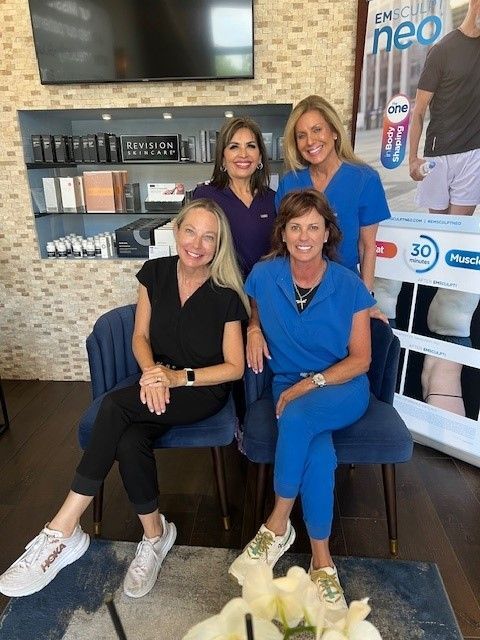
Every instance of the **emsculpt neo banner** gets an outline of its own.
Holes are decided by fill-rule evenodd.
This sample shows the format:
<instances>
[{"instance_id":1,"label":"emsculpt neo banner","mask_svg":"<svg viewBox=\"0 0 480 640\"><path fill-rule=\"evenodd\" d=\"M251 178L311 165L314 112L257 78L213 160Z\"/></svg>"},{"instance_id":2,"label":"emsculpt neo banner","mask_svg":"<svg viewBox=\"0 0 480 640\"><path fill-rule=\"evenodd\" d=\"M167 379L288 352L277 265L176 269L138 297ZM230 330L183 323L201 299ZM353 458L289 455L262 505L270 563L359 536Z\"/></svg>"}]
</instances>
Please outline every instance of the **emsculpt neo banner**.
<instances>
[{"instance_id":1,"label":"emsculpt neo banner","mask_svg":"<svg viewBox=\"0 0 480 640\"><path fill-rule=\"evenodd\" d=\"M480 466L480 306L480 26L480 10L474 0L428 0L404 2L396 0L370 0L357 119L356 154L378 170L386 191L393 218L380 225L377 237L377 256L375 296L401 341L402 350L395 405L418 441Z\"/></svg>"}]
</instances>

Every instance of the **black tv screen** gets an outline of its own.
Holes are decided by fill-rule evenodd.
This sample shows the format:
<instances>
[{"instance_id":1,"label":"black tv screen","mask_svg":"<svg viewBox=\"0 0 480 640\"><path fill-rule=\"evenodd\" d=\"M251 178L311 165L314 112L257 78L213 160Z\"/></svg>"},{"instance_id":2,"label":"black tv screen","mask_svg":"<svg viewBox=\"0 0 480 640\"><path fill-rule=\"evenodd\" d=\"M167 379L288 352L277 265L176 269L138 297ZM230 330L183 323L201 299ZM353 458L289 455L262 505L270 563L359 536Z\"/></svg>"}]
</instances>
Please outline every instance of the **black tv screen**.
<instances>
[{"instance_id":1,"label":"black tv screen","mask_svg":"<svg viewBox=\"0 0 480 640\"><path fill-rule=\"evenodd\" d=\"M253 78L253 0L29 0L35 46L42 84L81 83L188 79Z\"/></svg>"}]
</instances>

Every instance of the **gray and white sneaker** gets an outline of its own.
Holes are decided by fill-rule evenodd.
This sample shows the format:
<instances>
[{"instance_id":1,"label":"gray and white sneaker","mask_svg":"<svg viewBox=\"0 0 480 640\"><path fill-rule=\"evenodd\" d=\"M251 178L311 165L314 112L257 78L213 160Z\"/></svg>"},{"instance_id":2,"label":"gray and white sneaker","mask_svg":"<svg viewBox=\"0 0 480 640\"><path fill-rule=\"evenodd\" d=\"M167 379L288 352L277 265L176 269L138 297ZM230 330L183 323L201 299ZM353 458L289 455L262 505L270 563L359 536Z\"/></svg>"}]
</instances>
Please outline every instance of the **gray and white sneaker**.
<instances>
[{"instance_id":1,"label":"gray and white sneaker","mask_svg":"<svg viewBox=\"0 0 480 640\"><path fill-rule=\"evenodd\" d=\"M325 605L327 609L335 611L343 611L349 608L345 599L343 590L340 584L336 566L332 567L328 566L317 570L312 569L311 563L308 574L316 586L319 598Z\"/></svg>"},{"instance_id":2,"label":"gray and white sneaker","mask_svg":"<svg viewBox=\"0 0 480 640\"><path fill-rule=\"evenodd\" d=\"M244 580L247 573L251 567L256 566L260 563L264 563L273 568L281 556L290 548L296 537L295 530L288 519L286 531L283 536L277 536L263 524L254 538L248 544L243 551L234 561L231 565L228 572L237 580L240 586L243 586Z\"/></svg>"},{"instance_id":3,"label":"gray and white sneaker","mask_svg":"<svg viewBox=\"0 0 480 640\"><path fill-rule=\"evenodd\" d=\"M0 577L0 592L9 597L17 597L30 595L47 586L64 567L74 562L82 556L88 548L90 541L89 535L78 525L70 537L65 537L63 533L50 529L46 526L32 541L27 544L25 553L12 564Z\"/></svg>"},{"instance_id":4,"label":"gray and white sneaker","mask_svg":"<svg viewBox=\"0 0 480 640\"><path fill-rule=\"evenodd\" d=\"M175 541L177 533L175 525L166 521L163 515L160 514L163 527L163 534L157 541L153 543L143 535L142 541L138 544L135 556L130 565L124 580L124 593L128 596L134 598L139 598L147 594L153 587L157 579L162 563Z\"/></svg>"}]
</instances>

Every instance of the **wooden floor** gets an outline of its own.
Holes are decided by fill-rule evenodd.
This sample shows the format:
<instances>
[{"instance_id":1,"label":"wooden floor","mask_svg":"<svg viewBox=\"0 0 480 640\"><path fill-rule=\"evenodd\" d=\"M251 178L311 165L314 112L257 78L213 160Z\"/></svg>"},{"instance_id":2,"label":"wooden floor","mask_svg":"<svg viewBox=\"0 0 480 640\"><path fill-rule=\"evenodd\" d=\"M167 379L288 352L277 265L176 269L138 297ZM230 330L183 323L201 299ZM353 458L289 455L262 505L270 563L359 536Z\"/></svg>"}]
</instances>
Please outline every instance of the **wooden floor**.
<instances>
[{"instance_id":1,"label":"wooden floor","mask_svg":"<svg viewBox=\"0 0 480 640\"><path fill-rule=\"evenodd\" d=\"M21 553L26 542L33 538L58 507L67 490L80 455L76 439L76 423L89 402L89 384L79 382L10 381L3 380L11 424L10 429L0 439L0 573ZM480 470L428 448L416 446L412 462L397 467L400 559L436 562L439 567L464 637L480 639ZM227 474L233 525L229 533L223 530L218 509L209 450L158 451L158 464L162 511L178 526L178 544L240 548L251 538L253 524L251 510L255 473L233 446L226 451ZM331 542L333 554L389 558L380 468L365 466L352 470L342 467L337 472L336 512ZM138 521L127 501L116 468L108 477L105 497L103 534L106 538L136 541L141 536ZM293 520L299 535L292 551L308 551L308 543L302 526L300 512L296 511ZM91 512L86 512L83 521L84 528L91 532ZM0 596L0 609L4 607L7 600Z\"/></svg>"}]
</instances>

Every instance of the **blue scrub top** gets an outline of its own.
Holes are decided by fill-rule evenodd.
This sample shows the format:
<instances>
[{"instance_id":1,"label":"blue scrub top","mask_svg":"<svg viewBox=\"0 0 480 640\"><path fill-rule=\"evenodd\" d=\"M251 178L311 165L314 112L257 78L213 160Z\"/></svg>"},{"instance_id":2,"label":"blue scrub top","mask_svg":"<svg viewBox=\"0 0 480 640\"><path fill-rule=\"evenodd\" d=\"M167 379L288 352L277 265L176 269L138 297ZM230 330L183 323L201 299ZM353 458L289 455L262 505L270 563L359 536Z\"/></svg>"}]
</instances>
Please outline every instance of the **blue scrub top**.
<instances>
[{"instance_id":1,"label":"blue scrub top","mask_svg":"<svg viewBox=\"0 0 480 640\"><path fill-rule=\"evenodd\" d=\"M300 313L297 308L289 256L258 262L245 282L245 291L257 304L262 329L272 358L269 365L273 372L277 383L295 383L305 374L322 371L347 357L353 317L356 312L372 307L375 301L359 277L344 267L327 259L327 270L309 305Z\"/></svg>"},{"instance_id":2,"label":"blue scrub top","mask_svg":"<svg viewBox=\"0 0 480 640\"><path fill-rule=\"evenodd\" d=\"M245 277L249 274L254 264L264 255L269 252L272 229L276 215L275 204L275 192L268 187L264 192L255 194L250 207L246 206L229 187L220 189L210 184L198 185L193 194L193 199L209 198L215 201L222 209L228 218L241 270Z\"/></svg>"},{"instance_id":3,"label":"blue scrub top","mask_svg":"<svg viewBox=\"0 0 480 640\"><path fill-rule=\"evenodd\" d=\"M343 162L326 187L324 193L337 216L340 229L343 235L343 239L338 249L339 262L355 272L359 263L358 245L361 227L374 224L391 217L385 194L378 172L367 165L353 164ZM275 203L278 211L281 201L286 194L294 190L314 188L309 169L307 168L285 174L280 183L275 198Z\"/></svg>"}]
</instances>

